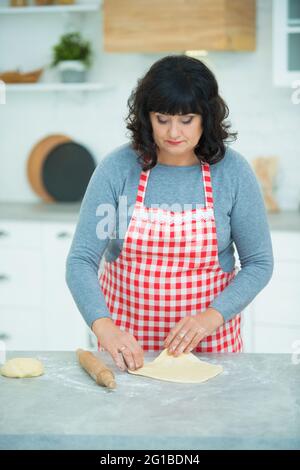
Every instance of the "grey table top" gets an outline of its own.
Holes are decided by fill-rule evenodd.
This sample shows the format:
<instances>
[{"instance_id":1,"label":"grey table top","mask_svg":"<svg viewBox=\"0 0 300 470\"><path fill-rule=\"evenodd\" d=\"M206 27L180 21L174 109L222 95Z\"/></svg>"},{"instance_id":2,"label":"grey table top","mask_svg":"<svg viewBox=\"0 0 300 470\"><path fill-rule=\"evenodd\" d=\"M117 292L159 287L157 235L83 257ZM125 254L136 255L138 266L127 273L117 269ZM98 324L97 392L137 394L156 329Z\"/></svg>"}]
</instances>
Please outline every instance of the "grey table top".
<instances>
[{"instance_id":1,"label":"grey table top","mask_svg":"<svg viewBox=\"0 0 300 470\"><path fill-rule=\"evenodd\" d=\"M51 222L68 222L77 223L80 207L80 203L55 203L35 202L31 203L15 202L0 202L0 220L40 221ZM277 213L269 213L268 218L271 230L292 231L296 231L300 232L300 211L292 210L284 210Z\"/></svg>"},{"instance_id":2,"label":"grey table top","mask_svg":"<svg viewBox=\"0 0 300 470\"><path fill-rule=\"evenodd\" d=\"M0 449L156 449L300 449L300 365L293 364L290 354L200 354L200 358L214 364L223 364L224 372L211 380L200 384L184 384L161 381L122 372L115 367L108 353L97 353L116 373L117 389L112 391L97 385L79 365L74 352L9 352L6 357L36 357L42 360L45 366L45 375L35 378L11 379L0 376ZM152 360L158 354L145 352L145 362Z\"/></svg>"}]
</instances>

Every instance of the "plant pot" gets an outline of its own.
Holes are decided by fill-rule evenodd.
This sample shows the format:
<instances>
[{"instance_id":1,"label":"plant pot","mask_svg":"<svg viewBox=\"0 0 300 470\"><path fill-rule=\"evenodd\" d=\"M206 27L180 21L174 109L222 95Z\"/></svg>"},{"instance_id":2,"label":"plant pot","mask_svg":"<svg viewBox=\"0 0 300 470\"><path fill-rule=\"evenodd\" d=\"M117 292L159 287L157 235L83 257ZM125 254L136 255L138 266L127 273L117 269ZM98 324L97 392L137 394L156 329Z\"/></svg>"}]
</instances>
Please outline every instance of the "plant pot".
<instances>
[{"instance_id":1,"label":"plant pot","mask_svg":"<svg viewBox=\"0 0 300 470\"><path fill-rule=\"evenodd\" d=\"M61 82L68 83L81 83L86 81L86 77L87 67L80 61L67 60L59 62L57 67L60 75Z\"/></svg>"}]
</instances>

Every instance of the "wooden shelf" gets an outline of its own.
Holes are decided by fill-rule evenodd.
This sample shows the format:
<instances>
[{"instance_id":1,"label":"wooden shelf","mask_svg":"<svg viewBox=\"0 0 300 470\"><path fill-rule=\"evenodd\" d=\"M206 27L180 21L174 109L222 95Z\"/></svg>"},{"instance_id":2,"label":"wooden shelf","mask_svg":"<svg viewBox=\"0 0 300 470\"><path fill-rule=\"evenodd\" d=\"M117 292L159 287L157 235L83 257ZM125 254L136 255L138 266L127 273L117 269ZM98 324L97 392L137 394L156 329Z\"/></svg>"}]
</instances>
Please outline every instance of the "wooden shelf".
<instances>
[{"instance_id":1,"label":"wooden shelf","mask_svg":"<svg viewBox=\"0 0 300 470\"><path fill-rule=\"evenodd\" d=\"M7 92L25 92L29 91L33 92L60 91L102 91L108 90L113 88L113 85L109 85L101 83L93 82L85 82L83 83L47 83L25 84L7 84L5 88Z\"/></svg>"},{"instance_id":2,"label":"wooden shelf","mask_svg":"<svg viewBox=\"0 0 300 470\"><path fill-rule=\"evenodd\" d=\"M101 1L97 2L83 3L79 3L72 5L58 5L38 6L16 7L0 7L0 15L14 14L18 14L53 13L60 13L64 12L69 13L75 12L73 13L90 12L96 11L100 8Z\"/></svg>"}]
</instances>

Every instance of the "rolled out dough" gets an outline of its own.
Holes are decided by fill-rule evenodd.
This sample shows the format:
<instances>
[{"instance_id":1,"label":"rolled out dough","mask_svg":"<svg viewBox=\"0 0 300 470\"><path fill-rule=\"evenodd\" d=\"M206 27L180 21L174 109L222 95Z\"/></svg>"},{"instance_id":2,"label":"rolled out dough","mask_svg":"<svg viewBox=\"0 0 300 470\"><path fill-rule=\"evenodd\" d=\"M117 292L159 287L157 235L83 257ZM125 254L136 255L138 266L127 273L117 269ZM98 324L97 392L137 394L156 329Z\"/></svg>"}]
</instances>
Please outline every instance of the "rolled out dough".
<instances>
[{"instance_id":1,"label":"rolled out dough","mask_svg":"<svg viewBox=\"0 0 300 470\"><path fill-rule=\"evenodd\" d=\"M42 375L44 372L44 368L42 362L34 358L14 358L7 361L0 370L0 373L6 377L15 378L36 377Z\"/></svg>"},{"instance_id":2,"label":"rolled out dough","mask_svg":"<svg viewBox=\"0 0 300 470\"><path fill-rule=\"evenodd\" d=\"M208 380L214 377L223 371L223 367L219 365L215 365L202 361L191 353L187 354L184 353L176 357L167 353L167 349L164 349L156 359L140 368L134 371L128 369L128 372L135 375L140 375L166 381L185 383L200 383Z\"/></svg>"}]
</instances>

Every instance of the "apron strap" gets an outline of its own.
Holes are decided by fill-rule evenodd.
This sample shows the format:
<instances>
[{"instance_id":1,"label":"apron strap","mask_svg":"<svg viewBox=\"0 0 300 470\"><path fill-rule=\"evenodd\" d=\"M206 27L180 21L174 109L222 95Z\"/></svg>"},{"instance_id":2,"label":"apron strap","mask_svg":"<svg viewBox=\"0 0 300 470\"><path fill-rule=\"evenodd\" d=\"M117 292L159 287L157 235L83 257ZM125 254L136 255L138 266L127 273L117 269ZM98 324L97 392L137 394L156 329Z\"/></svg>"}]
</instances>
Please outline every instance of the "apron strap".
<instances>
[{"instance_id":1,"label":"apron strap","mask_svg":"<svg viewBox=\"0 0 300 470\"><path fill-rule=\"evenodd\" d=\"M213 200L212 187L210 171L210 165L206 163L201 164L202 171L205 199L205 208L213 208ZM142 169L138 189L136 202L142 205L144 204L144 200L146 191L147 184L150 172L150 170L144 171Z\"/></svg>"},{"instance_id":2,"label":"apron strap","mask_svg":"<svg viewBox=\"0 0 300 470\"><path fill-rule=\"evenodd\" d=\"M204 186L205 200L205 207L208 208L212 208L213 210L213 198L212 187L210 169L210 165L207 163L203 163L205 164L201 164L202 168L203 182Z\"/></svg>"},{"instance_id":3,"label":"apron strap","mask_svg":"<svg viewBox=\"0 0 300 470\"><path fill-rule=\"evenodd\" d=\"M137 195L136 202L143 205L144 203L144 199L146 191L147 184L150 172L150 170L144 171L142 169L141 174L138 189Z\"/></svg>"}]
</instances>

